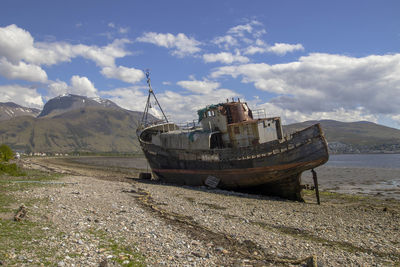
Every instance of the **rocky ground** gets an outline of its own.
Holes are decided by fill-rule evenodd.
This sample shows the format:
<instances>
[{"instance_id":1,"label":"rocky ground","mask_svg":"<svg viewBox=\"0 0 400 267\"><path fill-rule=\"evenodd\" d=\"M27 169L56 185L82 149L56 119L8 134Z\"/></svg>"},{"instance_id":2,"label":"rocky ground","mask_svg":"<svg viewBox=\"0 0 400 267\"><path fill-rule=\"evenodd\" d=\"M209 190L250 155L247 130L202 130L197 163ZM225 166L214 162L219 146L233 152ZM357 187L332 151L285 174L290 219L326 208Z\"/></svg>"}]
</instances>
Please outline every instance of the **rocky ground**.
<instances>
[{"instance_id":1,"label":"rocky ground","mask_svg":"<svg viewBox=\"0 0 400 267\"><path fill-rule=\"evenodd\" d=\"M394 200L321 192L321 205L317 205L312 192L306 192L306 203L292 202L276 198L197 187L178 187L150 181L137 180L137 170L120 170L113 168L94 166L86 166L69 161L50 159L25 159L23 163L26 167L64 173L63 177L45 185L14 192L15 198L23 200L36 199L28 208L28 220L41 225L42 237L24 241L25 248L17 254L12 250L7 252L5 258L0 260L3 265L16 261L20 265L101 266L264 266L312 266L317 263L321 266L400 266L400 203ZM41 247L44 252L39 253L36 247Z\"/></svg>"}]
</instances>

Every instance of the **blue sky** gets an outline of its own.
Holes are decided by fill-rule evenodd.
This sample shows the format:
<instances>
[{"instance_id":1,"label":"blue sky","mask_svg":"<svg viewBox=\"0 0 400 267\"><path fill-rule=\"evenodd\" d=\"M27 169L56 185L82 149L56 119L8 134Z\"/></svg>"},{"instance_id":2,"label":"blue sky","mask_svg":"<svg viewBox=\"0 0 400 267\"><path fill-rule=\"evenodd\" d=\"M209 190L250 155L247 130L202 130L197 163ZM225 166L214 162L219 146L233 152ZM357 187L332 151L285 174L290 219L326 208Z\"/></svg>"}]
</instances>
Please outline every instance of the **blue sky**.
<instances>
[{"instance_id":1,"label":"blue sky","mask_svg":"<svg viewBox=\"0 0 400 267\"><path fill-rule=\"evenodd\" d=\"M196 110L208 104L221 102L233 97L245 100L254 108L263 108L271 116L281 116L285 123L315 119L332 119L344 121L368 120L400 129L400 1L53 1L32 1L4 0L0 4L0 102L11 101L29 107L42 107L48 99L66 93L70 93L110 99L126 109L143 111L147 91L143 70L150 69L153 88L167 113L178 122L195 118Z\"/></svg>"}]
</instances>

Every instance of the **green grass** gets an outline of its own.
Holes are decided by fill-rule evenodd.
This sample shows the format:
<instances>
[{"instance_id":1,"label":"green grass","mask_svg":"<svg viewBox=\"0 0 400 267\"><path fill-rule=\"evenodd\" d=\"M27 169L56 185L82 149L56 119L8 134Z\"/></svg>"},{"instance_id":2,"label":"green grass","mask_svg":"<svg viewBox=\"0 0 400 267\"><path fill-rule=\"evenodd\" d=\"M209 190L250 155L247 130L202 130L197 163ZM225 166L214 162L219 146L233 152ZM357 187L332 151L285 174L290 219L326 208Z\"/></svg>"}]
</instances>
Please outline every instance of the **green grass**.
<instances>
[{"instance_id":1,"label":"green grass","mask_svg":"<svg viewBox=\"0 0 400 267\"><path fill-rule=\"evenodd\" d=\"M101 230L97 230L92 228L88 231L91 235L95 236L100 239L100 243L99 248L103 248L107 251L114 255L114 260L123 266L130 267L137 266L145 266L145 260L144 256L137 252L134 245L127 244L126 240L120 239L116 240L116 239L110 237L105 231ZM123 263L127 260L129 263Z\"/></svg>"},{"instance_id":2,"label":"green grass","mask_svg":"<svg viewBox=\"0 0 400 267\"><path fill-rule=\"evenodd\" d=\"M32 222L28 220L23 220L19 222L16 222L10 219L0 219L0 258L3 262L3 264L10 265L17 265L26 262L25 260L17 257L25 252L34 252L35 258L39 258L43 264L50 264L49 260L46 259L53 257L54 251L56 249L49 249L43 241L49 233L42 228L46 227L50 229L51 225L42 223Z\"/></svg>"},{"instance_id":3,"label":"green grass","mask_svg":"<svg viewBox=\"0 0 400 267\"><path fill-rule=\"evenodd\" d=\"M49 249L46 244L46 238L50 233L55 231L48 222L34 222L29 219L40 215L31 207L40 201L47 201L34 198L16 198L14 193L18 191L26 191L33 187L44 186L44 184L36 183L29 183L29 181L49 181L61 177L61 175L33 170L17 169L18 173L24 176L14 176L14 173L0 174L0 259L6 266L11 265L18 266L25 262L34 265L38 265L41 263L48 265L54 264L49 259L54 257L55 249ZM23 202L28 211L27 217L18 222L14 221L13 217L18 208ZM18 257L27 252L34 254L35 258L39 258L41 262L27 262L28 259ZM28 183L17 183L22 181L28 181ZM45 227L49 229L46 230L42 229Z\"/></svg>"}]
</instances>

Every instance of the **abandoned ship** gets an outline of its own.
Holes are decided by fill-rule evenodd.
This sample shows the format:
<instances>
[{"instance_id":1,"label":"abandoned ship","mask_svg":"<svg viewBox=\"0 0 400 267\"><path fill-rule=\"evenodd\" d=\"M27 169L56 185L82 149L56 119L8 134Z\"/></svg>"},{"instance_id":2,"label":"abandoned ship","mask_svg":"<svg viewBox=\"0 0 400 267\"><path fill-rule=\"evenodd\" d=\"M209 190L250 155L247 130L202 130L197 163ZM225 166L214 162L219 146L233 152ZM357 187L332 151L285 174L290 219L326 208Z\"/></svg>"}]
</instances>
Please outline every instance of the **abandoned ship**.
<instances>
[{"instance_id":1,"label":"abandoned ship","mask_svg":"<svg viewBox=\"0 0 400 267\"><path fill-rule=\"evenodd\" d=\"M223 189L255 190L270 195L274 195L293 200L302 201L301 173L305 171L312 169L327 162L329 157L327 145L319 123L287 136L283 135L280 117L267 118L254 115L247 103L233 100L214 105L210 105L198 111L198 125L193 123L182 126L168 121L151 87L150 80L147 72L147 80L149 87L149 93L141 124L138 129L137 134L141 147L155 177L170 183L195 186L206 185ZM163 119L158 121L150 120L149 111L151 107L150 100L152 95L163 115Z\"/></svg>"}]
</instances>

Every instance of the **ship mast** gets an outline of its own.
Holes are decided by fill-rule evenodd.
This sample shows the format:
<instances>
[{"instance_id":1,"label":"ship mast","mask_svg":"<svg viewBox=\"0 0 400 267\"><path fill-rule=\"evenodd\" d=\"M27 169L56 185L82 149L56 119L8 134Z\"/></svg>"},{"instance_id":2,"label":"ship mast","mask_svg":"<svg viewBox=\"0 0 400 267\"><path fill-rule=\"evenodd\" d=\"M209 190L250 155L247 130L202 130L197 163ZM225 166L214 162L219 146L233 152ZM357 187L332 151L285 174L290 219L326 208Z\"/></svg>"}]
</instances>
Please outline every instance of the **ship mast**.
<instances>
[{"instance_id":1,"label":"ship mast","mask_svg":"<svg viewBox=\"0 0 400 267\"><path fill-rule=\"evenodd\" d=\"M151 86L150 74L149 70L146 70L147 83L149 87L149 92L145 108L142 118L141 123L144 127L146 125L148 117L149 110L151 107L151 102L150 104L151 99L151 95L153 96L166 122L168 123L168 120L159 103L157 99Z\"/></svg>"}]
</instances>

